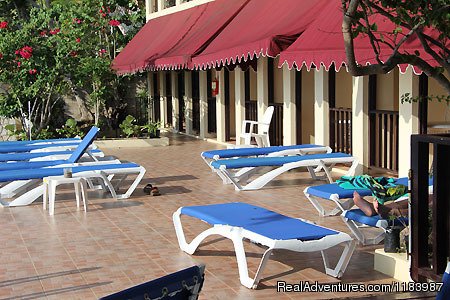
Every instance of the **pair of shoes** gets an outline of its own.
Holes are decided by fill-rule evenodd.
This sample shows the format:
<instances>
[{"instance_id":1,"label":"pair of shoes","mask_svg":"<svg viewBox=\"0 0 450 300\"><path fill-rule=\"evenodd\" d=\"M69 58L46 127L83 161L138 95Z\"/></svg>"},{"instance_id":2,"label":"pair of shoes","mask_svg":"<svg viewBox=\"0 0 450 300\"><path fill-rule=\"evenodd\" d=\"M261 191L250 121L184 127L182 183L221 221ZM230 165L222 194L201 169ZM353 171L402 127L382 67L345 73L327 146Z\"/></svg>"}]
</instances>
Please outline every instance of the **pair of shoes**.
<instances>
[{"instance_id":1,"label":"pair of shoes","mask_svg":"<svg viewBox=\"0 0 450 300\"><path fill-rule=\"evenodd\" d=\"M144 192L145 193L152 196L157 196L161 195L158 188L157 187L153 187L152 184L147 184L144 188L143 190Z\"/></svg>"},{"instance_id":2,"label":"pair of shoes","mask_svg":"<svg viewBox=\"0 0 450 300\"><path fill-rule=\"evenodd\" d=\"M143 189L144 193L150 195L151 193L152 188L153 188L152 184L147 184Z\"/></svg>"},{"instance_id":3,"label":"pair of shoes","mask_svg":"<svg viewBox=\"0 0 450 300\"><path fill-rule=\"evenodd\" d=\"M151 190L151 191L150 195L154 196L158 196L161 195L158 188L157 187L153 187Z\"/></svg>"}]
</instances>

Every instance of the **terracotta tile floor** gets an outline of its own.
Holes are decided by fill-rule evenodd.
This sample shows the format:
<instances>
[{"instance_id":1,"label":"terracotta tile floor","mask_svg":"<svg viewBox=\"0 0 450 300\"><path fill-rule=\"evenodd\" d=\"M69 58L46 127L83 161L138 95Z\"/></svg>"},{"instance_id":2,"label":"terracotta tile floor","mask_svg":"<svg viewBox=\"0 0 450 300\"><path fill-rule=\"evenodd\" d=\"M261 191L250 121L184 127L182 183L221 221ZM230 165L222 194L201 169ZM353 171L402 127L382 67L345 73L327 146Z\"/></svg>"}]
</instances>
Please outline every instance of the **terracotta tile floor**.
<instances>
[{"instance_id":1,"label":"terracotta tile floor","mask_svg":"<svg viewBox=\"0 0 450 300\"><path fill-rule=\"evenodd\" d=\"M304 218L341 231L349 232L340 217L321 218L304 196L302 190L308 185L318 183L308 178L306 172L290 172L281 176L270 185L259 191L236 192L232 186L223 185L217 176L212 173L200 157L200 151L224 147L185 136L170 134L171 146L145 149L117 149L104 151L121 159L133 161L145 166L148 172L131 199L115 201L94 191L89 193L88 213L76 209L73 193L69 189L58 194L54 217L42 210L42 203L38 202L26 207L0 208L1 231L0 238L0 299L94 299L201 262L206 264L206 280L200 299L323 299L362 296L357 294L277 293L276 284L278 280L294 283L305 280L336 283L337 279L325 275L320 253L295 253L287 251L276 251L267 265L262 282L257 290L249 290L240 284L232 243L226 239L212 238L193 256L181 252L178 246L171 218L173 212L180 206L220 203L230 201L241 201L262 206L290 216ZM373 247L358 247L341 282L376 283L391 283L393 279L373 270ZM253 276L264 249L246 242L249 267ZM189 219L184 222L187 235L192 236L207 226L198 221ZM148 182L158 186L162 194L158 197L146 196L141 189Z\"/></svg>"}]
</instances>

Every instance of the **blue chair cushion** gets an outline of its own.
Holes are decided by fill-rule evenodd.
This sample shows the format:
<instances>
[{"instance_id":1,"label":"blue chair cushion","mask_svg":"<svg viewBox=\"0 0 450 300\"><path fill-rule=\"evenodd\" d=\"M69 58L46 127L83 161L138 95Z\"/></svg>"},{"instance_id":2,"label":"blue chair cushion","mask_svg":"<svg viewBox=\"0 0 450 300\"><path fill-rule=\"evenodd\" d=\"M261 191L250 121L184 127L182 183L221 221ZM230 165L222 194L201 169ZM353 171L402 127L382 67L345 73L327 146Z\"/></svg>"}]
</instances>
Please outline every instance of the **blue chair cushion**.
<instances>
[{"instance_id":1,"label":"blue chair cushion","mask_svg":"<svg viewBox=\"0 0 450 300\"><path fill-rule=\"evenodd\" d=\"M336 194L338 195L340 199L353 198L353 193L355 190L362 196L369 196L373 193L368 189L345 189L341 187L335 183L330 184L326 184L315 186L308 187L306 192L311 195L325 199L330 199L331 195ZM404 177L396 179L395 184L402 184L406 186L408 185L408 178Z\"/></svg>"},{"instance_id":2,"label":"blue chair cushion","mask_svg":"<svg viewBox=\"0 0 450 300\"><path fill-rule=\"evenodd\" d=\"M206 158L213 159L216 155L220 158L228 158L244 156L251 156L266 155L271 153L278 152L286 150L290 150L310 148L319 147L323 147L323 146L311 144L303 144L299 145L281 146L260 147L256 147L229 149L225 149L206 151L202 153L202 156Z\"/></svg>"},{"instance_id":3,"label":"blue chair cushion","mask_svg":"<svg viewBox=\"0 0 450 300\"><path fill-rule=\"evenodd\" d=\"M198 296L192 296L192 293L184 287L192 287L198 284L200 287L198 292L200 292L204 279L204 271L197 266L194 266L189 268L173 273L151 281L138 285L105 297L100 298L100 300L117 300L128 299L132 300L151 299L197 299ZM166 288L167 295L162 294Z\"/></svg>"},{"instance_id":4,"label":"blue chair cushion","mask_svg":"<svg viewBox=\"0 0 450 300\"><path fill-rule=\"evenodd\" d=\"M60 160L29 162L18 162L4 163L0 163L0 171L10 170L29 169L41 168L55 166L62 164L72 163L76 163L80 159L87 149L92 143L97 135L99 130L97 127L93 126L88 133L78 145L75 150L71 152L71 156L66 160Z\"/></svg>"},{"instance_id":5,"label":"blue chair cushion","mask_svg":"<svg viewBox=\"0 0 450 300\"><path fill-rule=\"evenodd\" d=\"M228 225L237 227L241 227L247 230L275 240L288 240L295 239L304 241L317 240L329 235L339 234L339 232L325 228L296 219L256 206L239 202L234 203L216 204L211 205L183 207L180 213L200 219L212 225Z\"/></svg>"},{"instance_id":6,"label":"blue chair cushion","mask_svg":"<svg viewBox=\"0 0 450 300\"><path fill-rule=\"evenodd\" d=\"M365 215L364 212L359 209L353 209L344 212L344 217L362 224L368 225L374 227L379 227L379 221L383 220L387 221L390 225L392 224L392 220L387 220L382 218L379 215L371 216L370 217ZM394 226L404 226L404 224L408 225L408 218L404 217L400 218L396 218L393 220L394 222Z\"/></svg>"},{"instance_id":7,"label":"blue chair cushion","mask_svg":"<svg viewBox=\"0 0 450 300\"><path fill-rule=\"evenodd\" d=\"M443 300L450 299L450 273L449 275L450 269L450 262L448 262L446 271L445 272L443 276L442 282L443 284L441 288L441 289L437 295L436 300Z\"/></svg>"},{"instance_id":8,"label":"blue chair cushion","mask_svg":"<svg viewBox=\"0 0 450 300\"><path fill-rule=\"evenodd\" d=\"M64 142L69 142L80 141L80 138L63 138L59 139L45 139L33 140L13 141L4 141L0 142L0 147L3 146L24 145L28 145L40 143L50 143L59 142L57 143Z\"/></svg>"},{"instance_id":9,"label":"blue chair cushion","mask_svg":"<svg viewBox=\"0 0 450 300\"><path fill-rule=\"evenodd\" d=\"M49 176L64 176L64 168L38 168L36 169L28 169L5 171L0 171L0 182L6 182L20 180L40 179ZM120 164L102 164L82 166L71 167L73 173L88 171L118 169L139 167L139 165L132 163L124 163Z\"/></svg>"},{"instance_id":10,"label":"blue chair cushion","mask_svg":"<svg viewBox=\"0 0 450 300\"><path fill-rule=\"evenodd\" d=\"M337 194L338 195L340 199L351 198L353 198L353 194L354 190L347 189L341 188L338 184L334 183L330 184L326 184L315 186L308 187L306 192L310 194L311 195L325 199L330 199L333 194ZM367 196L371 195L371 194L370 190L366 189L362 189L357 192L362 196Z\"/></svg>"},{"instance_id":11,"label":"blue chair cushion","mask_svg":"<svg viewBox=\"0 0 450 300\"><path fill-rule=\"evenodd\" d=\"M74 146L74 147L80 144L80 142L78 141L67 141L67 142L55 144L47 144L37 145L33 144L17 145L0 145L0 153L5 153L24 152L28 152L32 150L34 150L51 147L60 146Z\"/></svg>"},{"instance_id":12,"label":"blue chair cushion","mask_svg":"<svg viewBox=\"0 0 450 300\"><path fill-rule=\"evenodd\" d=\"M67 150L61 150L63 151L58 151L38 152L34 152L12 153L8 153L0 154L0 162L13 161L27 161L31 159L36 158L54 155L59 155L72 154L73 151ZM101 151L97 149L94 149L89 152L92 153L100 153Z\"/></svg>"},{"instance_id":13,"label":"blue chair cushion","mask_svg":"<svg viewBox=\"0 0 450 300\"><path fill-rule=\"evenodd\" d=\"M324 154L314 154L302 156L298 155L291 156L273 157L266 157L244 158L227 159L214 161L210 165L217 169L223 166L228 169L232 169L248 167L278 166L284 165L288 163L318 159L353 157L351 155L343 153L328 153Z\"/></svg>"}]
</instances>

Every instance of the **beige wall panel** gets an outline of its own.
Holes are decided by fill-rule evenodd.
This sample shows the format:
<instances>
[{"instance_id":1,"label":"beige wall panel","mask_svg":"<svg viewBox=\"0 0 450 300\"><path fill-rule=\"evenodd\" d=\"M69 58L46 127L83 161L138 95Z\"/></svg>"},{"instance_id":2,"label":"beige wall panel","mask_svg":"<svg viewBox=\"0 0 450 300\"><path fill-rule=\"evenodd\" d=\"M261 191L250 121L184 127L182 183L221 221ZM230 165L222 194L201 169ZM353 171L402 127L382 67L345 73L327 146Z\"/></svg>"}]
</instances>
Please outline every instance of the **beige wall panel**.
<instances>
[{"instance_id":1,"label":"beige wall panel","mask_svg":"<svg viewBox=\"0 0 450 300\"><path fill-rule=\"evenodd\" d=\"M274 102L277 103L283 103L283 70L282 68L278 68L279 57L278 57L274 59L274 64L273 68L274 72Z\"/></svg>"},{"instance_id":2,"label":"beige wall panel","mask_svg":"<svg viewBox=\"0 0 450 300\"><path fill-rule=\"evenodd\" d=\"M249 70L250 84L250 100L255 101L257 100L257 74L250 66Z\"/></svg>"},{"instance_id":3,"label":"beige wall panel","mask_svg":"<svg viewBox=\"0 0 450 300\"><path fill-rule=\"evenodd\" d=\"M301 113L302 121L302 143L314 143L314 75L315 69L313 69L309 72L306 71L306 68L302 68L302 115Z\"/></svg>"},{"instance_id":4,"label":"beige wall panel","mask_svg":"<svg viewBox=\"0 0 450 300\"><path fill-rule=\"evenodd\" d=\"M230 70L229 75L229 83L230 91L229 89L230 101L230 134L231 138L236 136L235 115L235 88L235 72Z\"/></svg>"},{"instance_id":5,"label":"beige wall panel","mask_svg":"<svg viewBox=\"0 0 450 300\"><path fill-rule=\"evenodd\" d=\"M447 103L443 102L439 102L435 100L428 102L428 123L450 123L450 107ZM446 93L443 87L437 83L437 81L432 78L429 78L428 83L428 95L430 96L445 95Z\"/></svg>"},{"instance_id":6,"label":"beige wall panel","mask_svg":"<svg viewBox=\"0 0 450 300\"><path fill-rule=\"evenodd\" d=\"M337 108L352 108L352 76L344 69L346 68L341 68L339 72L336 72L336 102L335 104Z\"/></svg>"},{"instance_id":7,"label":"beige wall panel","mask_svg":"<svg viewBox=\"0 0 450 300\"><path fill-rule=\"evenodd\" d=\"M398 111L399 96L399 92L398 88L399 82L398 75L399 77L398 69L396 68L388 74L377 75L377 92L376 90L377 98L377 110L383 110Z\"/></svg>"}]
</instances>

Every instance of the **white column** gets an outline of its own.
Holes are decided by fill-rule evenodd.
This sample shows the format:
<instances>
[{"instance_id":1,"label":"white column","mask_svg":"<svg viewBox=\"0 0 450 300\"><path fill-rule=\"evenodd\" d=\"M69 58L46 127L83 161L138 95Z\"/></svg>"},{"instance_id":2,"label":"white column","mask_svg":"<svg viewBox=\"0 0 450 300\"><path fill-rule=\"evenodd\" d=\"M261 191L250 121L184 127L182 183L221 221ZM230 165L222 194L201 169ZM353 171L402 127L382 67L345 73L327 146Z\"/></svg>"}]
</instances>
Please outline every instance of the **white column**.
<instances>
[{"instance_id":1,"label":"white column","mask_svg":"<svg viewBox=\"0 0 450 300\"><path fill-rule=\"evenodd\" d=\"M178 86L178 79L176 71L172 71L171 74L171 84L172 104L172 122L173 128L175 132L178 132L179 124L179 111L180 111L179 107L179 103Z\"/></svg>"},{"instance_id":2,"label":"white column","mask_svg":"<svg viewBox=\"0 0 450 300\"><path fill-rule=\"evenodd\" d=\"M399 100L399 153L398 157L399 167L398 173L399 177L408 176L408 171L410 168L410 155L411 151L410 144L410 138L411 134L417 134L419 131L419 106L417 102L409 103L403 103ZM419 77L414 74L410 65L407 69L405 74L399 74L399 99L401 99L402 95L409 93L411 97L419 97Z\"/></svg>"},{"instance_id":3,"label":"white column","mask_svg":"<svg viewBox=\"0 0 450 300\"><path fill-rule=\"evenodd\" d=\"M216 75L219 82L219 92L217 96L216 97L216 115L217 127L216 125L217 131L217 141L222 142L226 142L226 137L225 133L226 129L225 122L225 84L224 69L223 67L220 71L216 71Z\"/></svg>"},{"instance_id":4,"label":"white column","mask_svg":"<svg viewBox=\"0 0 450 300\"><path fill-rule=\"evenodd\" d=\"M177 6L181 4L181 0L176 0L175 5Z\"/></svg>"},{"instance_id":5,"label":"white column","mask_svg":"<svg viewBox=\"0 0 450 300\"><path fill-rule=\"evenodd\" d=\"M192 118L193 112L192 113L193 108L192 89L192 75L191 71L185 71L184 81L185 87L184 104L185 102L185 115L186 133L188 134L192 134L193 132L193 120Z\"/></svg>"},{"instance_id":6,"label":"white column","mask_svg":"<svg viewBox=\"0 0 450 300\"><path fill-rule=\"evenodd\" d=\"M240 145L241 143L240 133L243 131L242 124L243 120L245 120L245 73L240 67L236 67L234 71L235 75L235 115L236 137L236 145Z\"/></svg>"},{"instance_id":7,"label":"white column","mask_svg":"<svg viewBox=\"0 0 450 300\"><path fill-rule=\"evenodd\" d=\"M367 167L369 164L369 134L368 102L368 88L369 76L361 76L359 77L352 77L353 84L352 99L352 155L359 159L359 164L356 170L356 174L360 174L367 173Z\"/></svg>"},{"instance_id":8,"label":"white column","mask_svg":"<svg viewBox=\"0 0 450 300\"><path fill-rule=\"evenodd\" d=\"M325 145L329 145L329 110L328 87L328 72L321 66L319 70L314 73L314 89L315 93L314 116L314 124L315 140L315 144Z\"/></svg>"},{"instance_id":9,"label":"white column","mask_svg":"<svg viewBox=\"0 0 450 300\"><path fill-rule=\"evenodd\" d=\"M289 70L286 64L284 64L283 69L283 145L292 145L296 143L296 114L295 91L295 69Z\"/></svg>"},{"instance_id":10,"label":"white column","mask_svg":"<svg viewBox=\"0 0 450 300\"><path fill-rule=\"evenodd\" d=\"M167 121L167 105L166 82L165 73L166 72L162 71L158 73L159 77L160 100L160 119L163 129L166 125Z\"/></svg>"},{"instance_id":11,"label":"white column","mask_svg":"<svg viewBox=\"0 0 450 300\"><path fill-rule=\"evenodd\" d=\"M162 11L165 7L165 0L157 0L158 12Z\"/></svg>"},{"instance_id":12,"label":"white column","mask_svg":"<svg viewBox=\"0 0 450 300\"><path fill-rule=\"evenodd\" d=\"M150 14L154 11L151 10L153 9L152 6L152 0L145 0L146 12L146 19L148 22Z\"/></svg>"},{"instance_id":13,"label":"white column","mask_svg":"<svg viewBox=\"0 0 450 300\"><path fill-rule=\"evenodd\" d=\"M154 96L155 92L154 89L153 74L152 72L148 72L147 75L147 82L148 90L149 96L148 94L149 99L148 106L148 120L155 121L154 102L155 101ZM160 100L158 99L157 99L158 101Z\"/></svg>"},{"instance_id":14,"label":"white column","mask_svg":"<svg viewBox=\"0 0 450 300\"><path fill-rule=\"evenodd\" d=\"M257 110L258 120L261 120L268 106L268 61L267 57L261 57L257 61L257 103L258 107Z\"/></svg>"},{"instance_id":15,"label":"white column","mask_svg":"<svg viewBox=\"0 0 450 300\"><path fill-rule=\"evenodd\" d=\"M208 131L208 108L207 87L207 71L200 71L199 74L199 85L200 107L200 137L202 138L206 138Z\"/></svg>"}]
</instances>

